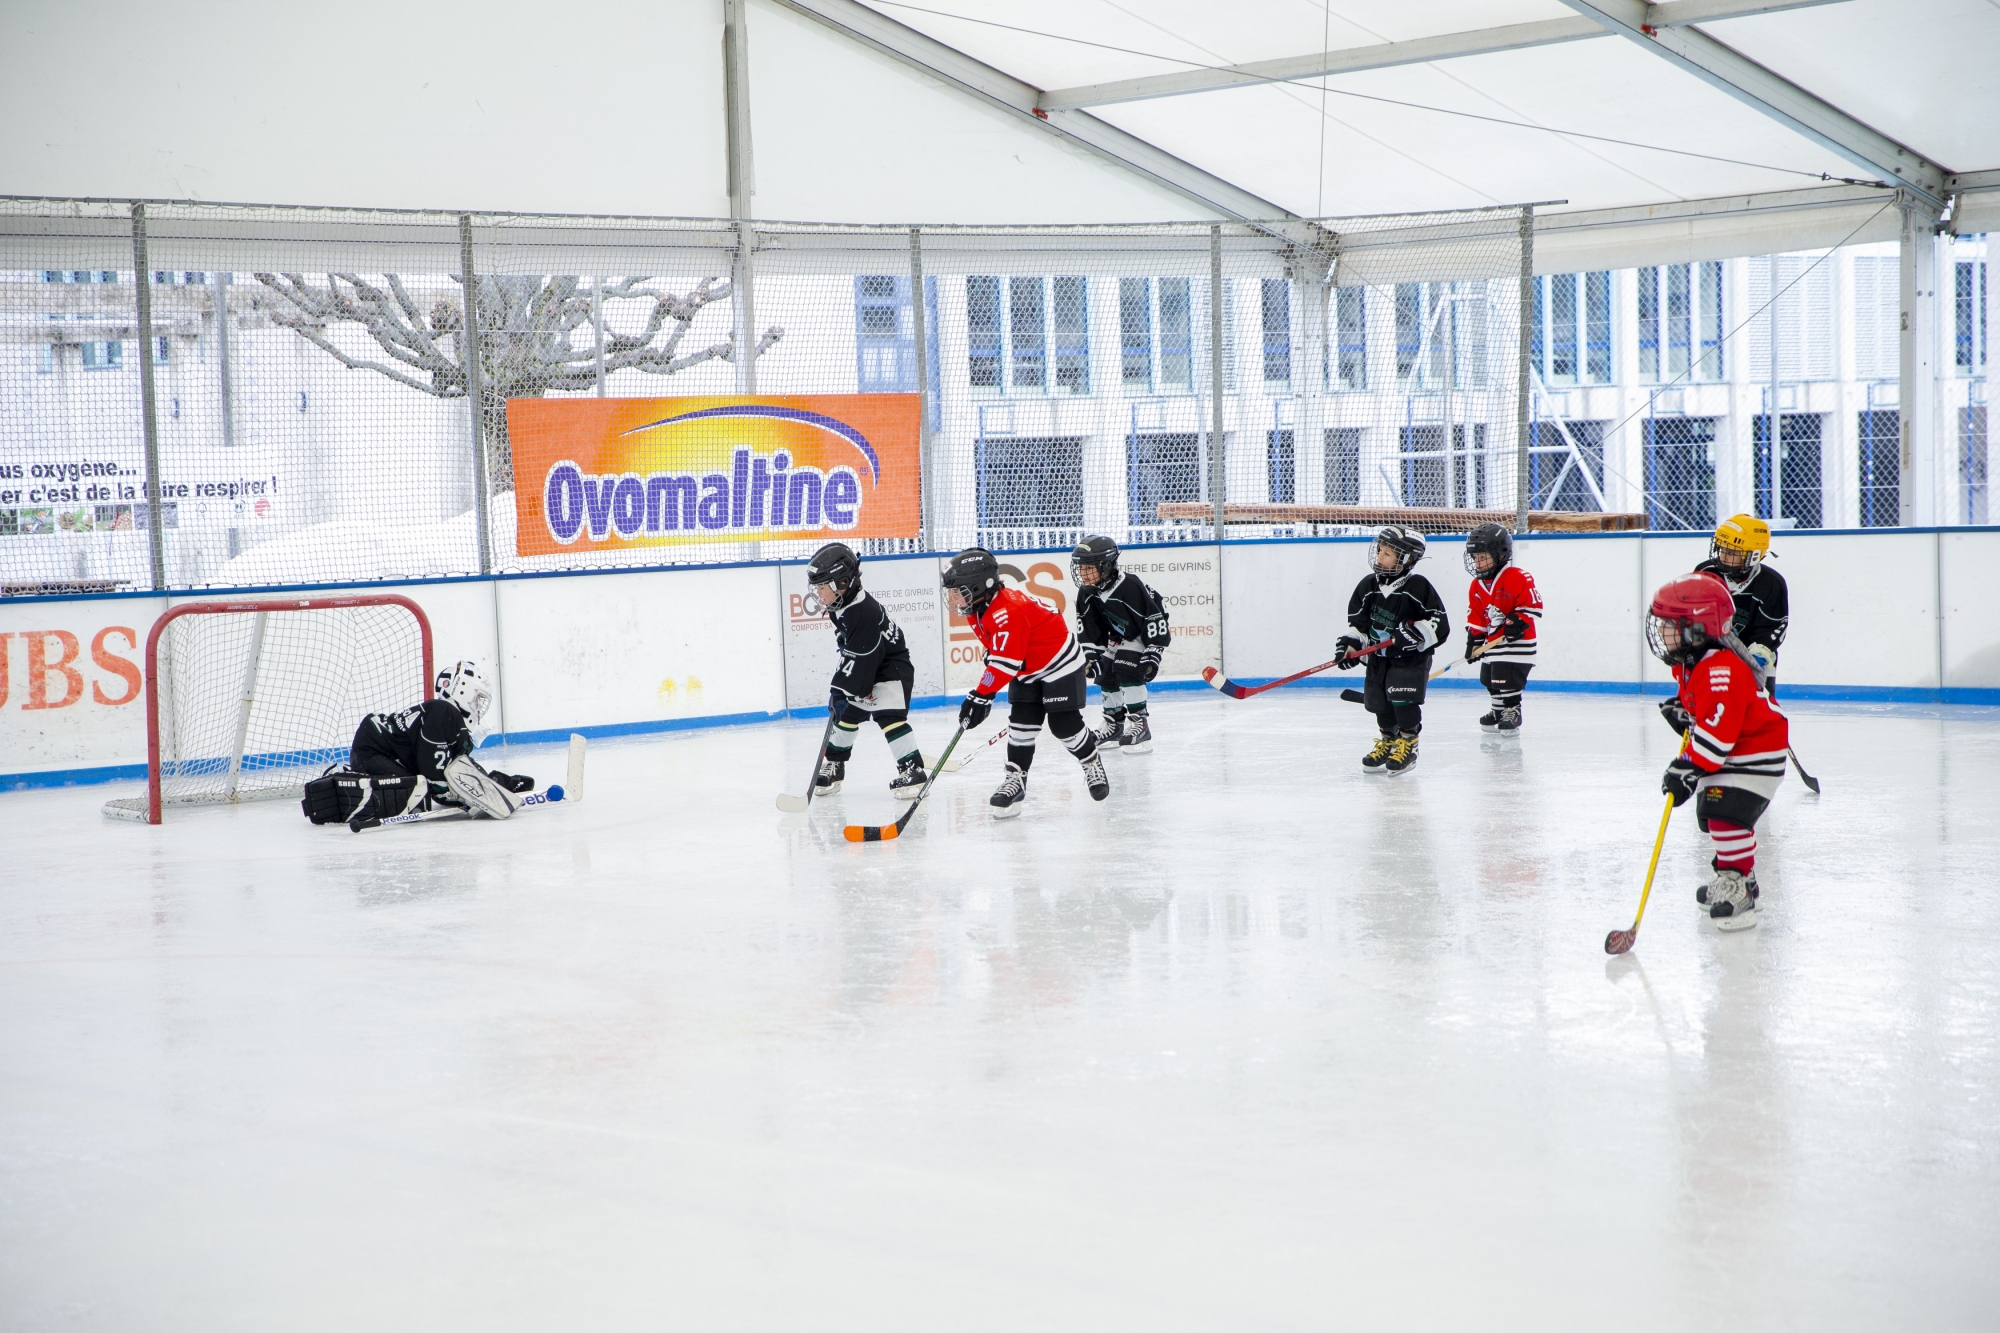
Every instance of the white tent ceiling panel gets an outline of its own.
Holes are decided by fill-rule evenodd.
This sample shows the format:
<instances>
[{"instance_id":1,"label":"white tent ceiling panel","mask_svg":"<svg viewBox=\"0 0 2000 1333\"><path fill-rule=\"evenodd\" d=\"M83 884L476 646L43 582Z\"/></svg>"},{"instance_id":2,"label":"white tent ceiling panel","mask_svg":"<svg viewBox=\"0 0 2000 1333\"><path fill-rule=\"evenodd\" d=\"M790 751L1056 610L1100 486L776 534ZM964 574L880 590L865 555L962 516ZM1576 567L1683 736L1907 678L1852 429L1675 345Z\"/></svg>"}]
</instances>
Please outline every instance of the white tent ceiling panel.
<instances>
[{"instance_id":1,"label":"white tent ceiling panel","mask_svg":"<svg viewBox=\"0 0 2000 1333\"><path fill-rule=\"evenodd\" d=\"M770 6L752 6L750 27L756 216L849 222L972 221L992 223L1121 222L1214 217L1191 201L1019 116L973 97L790 11Z\"/></svg>"},{"instance_id":2,"label":"white tent ceiling panel","mask_svg":"<svg viewBox=\"0 0 2000 1333\"><path fill-rule=\"evenodd\" d=\"M1875 129L1958 172L2000 166L2000 7L1987 0L1849 0L1841 4L1712 24L1711 35L1830 102Z\"/></svg>"},{"instance_id":3,"label":"white tent ceiling panel","mask_svg":"<svg viewBox=\"0 0 2000 1333\"><path fill-rule=\"evenodd\" d=\"M1534 271L1539 274L1576 272L1723 259L1897 240L1901 218L1887 190L1877 198L1833 207L1726 213L1703 217L1667 218L1610 225L1585 217L1550 216L1539 220L1535 238Z\"/></svg>"}]
</instances>

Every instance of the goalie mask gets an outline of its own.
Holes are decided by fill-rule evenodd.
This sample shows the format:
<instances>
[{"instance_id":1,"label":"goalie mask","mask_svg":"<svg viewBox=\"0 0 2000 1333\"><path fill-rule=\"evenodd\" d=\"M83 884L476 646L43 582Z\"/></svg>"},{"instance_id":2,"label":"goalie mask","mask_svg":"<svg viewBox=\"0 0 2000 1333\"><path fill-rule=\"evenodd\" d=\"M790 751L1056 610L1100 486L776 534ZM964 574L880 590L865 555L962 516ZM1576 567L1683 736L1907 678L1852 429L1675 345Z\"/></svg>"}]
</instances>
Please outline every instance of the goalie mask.
<instances>
[{"instance_id":1,"label":"goalie mask","mask_svg":"<svg viewBox=\"0 0 2000 1333\"><path fill-rule=\"evenodd\" d=\"M492 699L492 690L486 681L479 675L473 662L461 660L448 669L440 671L436 679L435 696L454 704L466 718L468 727L478 737L483 737L487 730L483 720Z\"/></svg>"}]
</instances>

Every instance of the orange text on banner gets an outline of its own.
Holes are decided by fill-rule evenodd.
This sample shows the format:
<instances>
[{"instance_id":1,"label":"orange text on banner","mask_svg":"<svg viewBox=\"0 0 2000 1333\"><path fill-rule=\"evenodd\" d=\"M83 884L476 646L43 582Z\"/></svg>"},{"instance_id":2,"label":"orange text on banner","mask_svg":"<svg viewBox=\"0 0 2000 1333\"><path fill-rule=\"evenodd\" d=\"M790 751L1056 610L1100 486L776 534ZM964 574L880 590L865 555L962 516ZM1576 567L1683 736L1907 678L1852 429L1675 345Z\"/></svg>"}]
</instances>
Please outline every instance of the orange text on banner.
<instances>
[{"instance_id":1,"label":"orange text on banner","mask_svg":"<svg viewBox=\"0 0 2000 1333\"><path fill-rule=\"evenodd\" d=\"M915 537L918 533L920 396L914 393L780 396L715 396L639 399L510 399L507 411L517 485L517 555L528 556L661 545L817 537Z\"/></svg>"}]
</instances>

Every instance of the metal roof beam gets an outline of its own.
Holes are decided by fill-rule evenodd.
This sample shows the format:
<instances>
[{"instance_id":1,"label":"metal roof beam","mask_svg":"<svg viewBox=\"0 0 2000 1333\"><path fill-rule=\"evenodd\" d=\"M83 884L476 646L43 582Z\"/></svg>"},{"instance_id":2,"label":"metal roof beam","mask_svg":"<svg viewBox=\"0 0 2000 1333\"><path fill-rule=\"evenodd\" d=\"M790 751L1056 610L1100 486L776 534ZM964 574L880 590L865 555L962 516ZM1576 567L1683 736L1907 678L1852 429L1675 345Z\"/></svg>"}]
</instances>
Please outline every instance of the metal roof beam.
<instances>
[{"instance_id":1,"label":"metal roof beam","mask_svg":"<svg viewBox=\"0 0 2000 1333\"><path fill-rule=\"evenodd\" d=\"M1640 0L1560 0L1566 6L1600 23L1607 31L1623 37L1861 167L1907 189L1942 212L1947 170L1694 27L1660 27L1651 22L1655 7Z\"/></svg>"},{"instance_id":2,"label":"metal roof beam","mask_svg":"<svg viewBox=\"0 0 2000 1333\"><path fill-rule=\"evenodd\" d=\"M1050 111L1129 102L1280 81L1305 79L1535 47L1606 36L1605 27L1590 17L1547 20L1213 68L1202 68L1057 90L1043 94L1039 106ZM1647 5L1650 26L1673 26L1836 3L1844 0L1673 0L1669 3Z\"/></svg>"},{"instance_id":3,"label":"metal roof beam","mask_svg":"<svg viewBox=\"0 0 2000 1333\"><path fill-rule=\"evenodd\" d=\"M1043 91L853 0L771 0L776 5L817 22L977 98L1015 114L1043 130L1085 147L1102 157L1171 190L1203 208L1232 219L1285 225L1264 228L1296 244L1331 247L1331 234L1282 207L1195 166L1138 137L1080 111L1047 111L1039 106Z\"/></svg>"}]
</instances>

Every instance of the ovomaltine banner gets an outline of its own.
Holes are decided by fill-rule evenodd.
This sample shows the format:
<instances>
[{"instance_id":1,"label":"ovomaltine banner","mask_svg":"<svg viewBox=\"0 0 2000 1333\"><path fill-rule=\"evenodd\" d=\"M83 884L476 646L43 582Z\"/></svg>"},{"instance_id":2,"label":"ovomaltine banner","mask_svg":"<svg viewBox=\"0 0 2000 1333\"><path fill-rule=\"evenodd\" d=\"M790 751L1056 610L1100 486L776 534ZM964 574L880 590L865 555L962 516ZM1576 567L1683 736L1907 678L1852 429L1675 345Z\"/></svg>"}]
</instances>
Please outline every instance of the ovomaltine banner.
<instances>
[{"instance_id":1,"label":"ovomaltine banner","mask_svg":"<svg viewBox=\"0 0 2000 1333\"><path fill-rule=\"evenodd\" d=\"M915 537L919 531L919 394L854 394L793 396L620 399L512 399L507 405L519 510L517 554L525 556L672 544L834 537Z\"/></svg>"}]
</instances>

